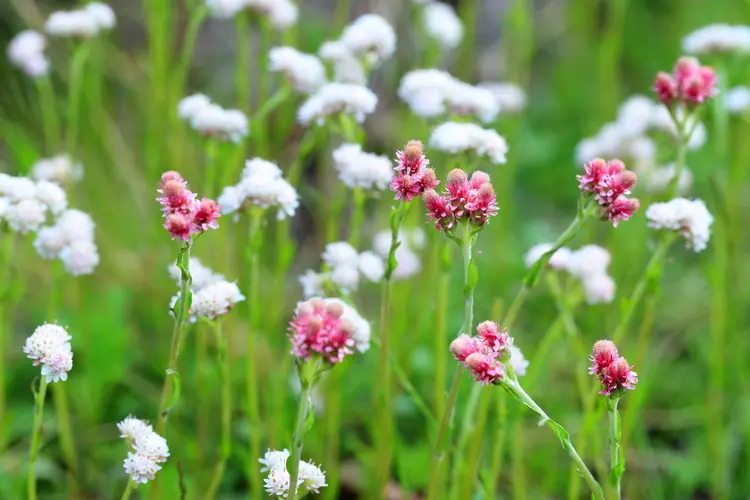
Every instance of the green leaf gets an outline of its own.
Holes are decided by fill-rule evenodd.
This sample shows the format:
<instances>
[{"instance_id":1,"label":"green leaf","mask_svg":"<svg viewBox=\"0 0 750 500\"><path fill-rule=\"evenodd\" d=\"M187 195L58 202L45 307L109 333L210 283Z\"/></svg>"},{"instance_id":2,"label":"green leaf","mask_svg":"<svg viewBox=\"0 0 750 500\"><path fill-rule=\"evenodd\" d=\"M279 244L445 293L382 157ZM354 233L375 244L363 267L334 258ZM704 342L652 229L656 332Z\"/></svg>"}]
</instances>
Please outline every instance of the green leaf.
<instances>
[{"instance_id":1,"label":"green leaf","mask_svg":"<svg viewBox=\"0 0 750 500\"><path fill-rule=\"evenodd\" d=\"M178 372L175 370L167 369L167 376L174 376L172 393L166 409L164 414L168 414L177 403L179 400L181 393L181 378Z\"/></svg>"}]
</instances>

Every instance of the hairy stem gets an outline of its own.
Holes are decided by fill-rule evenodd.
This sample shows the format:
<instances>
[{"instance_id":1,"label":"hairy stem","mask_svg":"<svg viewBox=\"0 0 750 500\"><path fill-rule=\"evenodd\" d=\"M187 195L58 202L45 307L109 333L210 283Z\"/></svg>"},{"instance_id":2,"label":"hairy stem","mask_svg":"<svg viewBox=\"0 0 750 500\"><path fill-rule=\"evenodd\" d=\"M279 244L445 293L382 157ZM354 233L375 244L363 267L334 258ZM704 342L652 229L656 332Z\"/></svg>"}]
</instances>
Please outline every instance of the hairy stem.
<instances>
[{"instance_id":1,"label":"hairy stem","mask_svg":"<svg viewBox=\"0 0 750 500\"><path fill-rule=\"evenodd\" d=\"M37 500L35 467L38 456L42 430L42 424L44 405L47 387L48 383L44 377L41 378L38 390L35 395L35 402L31 443L30 447L28 471L27 476L27 486L28 500Z\"/></svg>"},{"instance_id":2,"label":"hairy stem","mask_svg":"<svg viewBox=\"0 0 750 500\"><path fill-rule=\"evenodd\" d=\"M618 408L619 398L615 397L607 399L607 405L609 420L610 469L610 484L617 500L621 499L621 479L625 469L625 457L621 445L621 438L622 434L621 425L621 420Z\"/></svg>"}]
</instances>

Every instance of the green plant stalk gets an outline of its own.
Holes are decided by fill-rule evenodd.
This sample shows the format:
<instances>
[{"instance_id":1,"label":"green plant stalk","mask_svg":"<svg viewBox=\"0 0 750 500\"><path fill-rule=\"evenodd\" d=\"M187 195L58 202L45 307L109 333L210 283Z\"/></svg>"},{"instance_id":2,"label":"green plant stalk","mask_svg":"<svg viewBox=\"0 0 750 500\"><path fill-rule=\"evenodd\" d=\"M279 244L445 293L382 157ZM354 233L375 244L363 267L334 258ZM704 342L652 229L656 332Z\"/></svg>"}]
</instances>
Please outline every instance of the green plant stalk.
<instances>
[{"instance_id":1,"label":"green plant stalk","mask_svg":"<svg viewBox=\"0 0 750 500\"><path fill-rule=\"evenodd\" d=\"M57 154L59 151L61 138L60 123L58 113L54 88L50 76L46 75L35 79L40 100L44 133L45 137L46 151L49 154Z\"/></svg>"},{"instance_id":2,"label":"green plant stalk","mask_svg":"<svg viewBox=\"0 0 750 500\"><path fill-rule=\"evenodd\" d=\"M436 307L436 329L434 337L435 369L435 385L434 389L435 407L435 415L442 415L445 407L445 381L447 369L447 356L442 355L447 343L447 325L448 291L450 283L450 265L452 246L449 241L441 244L434 244L438 249L438 256L440 271Z\"/></svg>"},{"instance_id":3,"label":"green plant stalk","mask_svg":"<svg viewBox=\"0 0 750 500\"><path fill-rule=\"evenodd\" d=\"M330 209L328 219L326 226L326 241L338 241L340 236L340 229L342 214L344 210L345 202L346 198L345 193L345 187L343 183L339 182L336 186L330 205Z\"/></svg>"},{"instance_id":4,"label":"green plant stalk","mask_svg":"<svg viewBox=\"0 0 750 500\"><path fill-rule=\"evenodd\" d=\"M76 48L71 61L68 96L68 108L67 112L68 124L66 138L66 145L67 153L74 158L78 158L78 143L80 130L81 106L81 101L84 87L85 67L91 52L91 46L88 42L84 42Z\"/></svg>"},{"instance_id":5,"label":"green plant stalk","mask_svg":"<svg viewBox=\"0 0 750 500\"><path fill-rule=\"evenodd\" d=\"M607 406L609 421L610 468L610 476L609 481L615 495L615 499L621 499L621 482L625 467L625 457L624 452L621 446L622 432L621 418L618 409L619 397L613 397L607 399Z\"/></svg>"},{"instance_id":6,"label":"green plant stalk","mask_svg":"<svg viewBox=\"0 0 750 500\"><path fill-rule=\"evenodd\" d=\"M210 499L215 497L222 480L228 459L231 455L231 414L232 410L231 393L231 374L226 335L222 332L222 323L221 319L216 319L210 323L215 335L218 349L217 356L217 360L221 375L221 430L220 453L219 458L215 466L213 476L207 493L206 498Z\"/></svg>"},{"instance_id":7,"label":"green plant stalk","mask_svg":"<svg viewBox=\"0 0 750 500\"><path fill-rule=\"evenodd\" d=\"M206 141L204 153L205 153L204 166L204 192L206 197L213 198L216 196L216 185L217 171L219 166L218 157L218 142L209 136Z\"/></svg>"},{"instance_id":8,"label":"green plant stalk","mask_svg":"<svg viewBox=\"0 0 750 500\"><path fill-rule=\"evenodd\" d=\"M191 12L189 17L178 65L175 75L174 81L175 95L180 96L184 95L185 86L193 55L196 42L202 25L209 13L208 9L205 3L201 2L190 9ZM177 119L176 114L172 115Z\"/></svg>"},{"instance_id":9,"label":"green plant stalk","mask_svg":"<svg viewBox=\"0 0 750 500\"><path fill-rule=\"evenodd\" d=\"M30 447L28 473L27 474L27 495L28 500L37 500L35 466L38 455L41 438L44 403L48 384L45 378L42 377L39 384L39 388L35 395L35 402L31 443Z\"/></svg>"},{"instance_id":10,"label":"green plant stalk","mask_svg":"<svg viewBox=\"0 0 750 500\"><path fill-rule=\"evenodd\" d=\"M10 278L11 263L13 259L14 241L14 235L8 232L2 232L2 243L0 247L0 265L3 275L0 281L0 453L4 450L6 445L5 426L6 402L6 385L5 381L6 369L6 348L8 341L9 332L11 332L12 318L11 312L14 310L15 300L12 300L12 292L10 287L13 282Z\"/></svg>"},{"instance_id":11,"label":"green plant stalk","mask_svg":"<svg viewBox=\"0 0 750 500\"><path fill-rule=\"evenodd\" d=\"M497 400L497 422L494 446L492 450L489 471L485 474L484 481L484 486L487 493L487 498L496 499L497 480L503 467L503 461L504 447L507 435L508 419L507 398L500 396Z\"/></svg>"},{"instance_id":12,"label":"green plant stalk","mask_svg":"<svg viewBox=\"0 0 750 500\"><path fill-rule=\"evenodd\" d=\"M290 476L290 492L288 496L291 500L296 500L299 496L294 490L297 484L299 475L299 463L301 459L304 441L304 436L309 428L312 426L312 419L314 419L314 413L312 409L311 395L315 384L318 378L320 360L314 362L310 361L303 361L298 370L301 386L300 401L297 413L292 441L292 446L291 461L287 463Z\"/></svg>"},{"instance_id":13,"label":"green plant stalk","mask_svg":"<svg viewBox=\"0 0 750 500\"><path fill-rule=\"evenodd\" d=\"M193 329L195 338L195 348L196 364L195 368L196 382L196 396L199 401L209 401L213 393L212 386L212 381L208 379L209 351L208 342L208 332L199 326ZM197 445L197 457L199 463L204 463L206 452L209 431L209 427L213 428L213 414L214 410L207 404L201 404L196 410L196 416L197 422L195 438Z\"/></svg>"},{"instance_id":14,"label":"green plant stalk","mask_svg":"<svg viewBox=\"0 0 750 500\"><path fill-rule=\"evenodd\" d=\"M351 230L349 242L355 249L358 248L360 239L361 229L364 217L364 209L366 198L365 191L360 187L355 187L352 192L352 201L353 205L352 209Z\"/></svg>"},{"instance_id":15,"label":"green plant stalk","mask_svg":"<svg viewBox=\"0 0 750 500\"><path fill-rule=\"evenodd\" d=\"M621 61L623 41L623 29L626 19L628 0L615 0L608 3L603 38L598 44L598 50L599 60L597 66L599 70L599 100L601 106L599 118L603 120L615 111L618 97L621 93L618 85L621 80L619 70L622 66Z\"/></svg>"},{"instance_id":16,"label":"green plant stalk","mask_svg":"<svg viewBox=\"0 0 750 500\"><path fill-rule=\"evenodd\" d=\"M508 79L525 87L529 80L530 66L534 51L534 29L532 3L528 0L515 0L510 7L508 14L504 16L505 25L508 41L502 45L509 49L503 54L508 63Z\"/></svg>"},{"instance_id":17,"label":"green plant stalk","mask_svg":"<svg viewBox=\"0 0 750 500\"><path fill-rule=\"evenodd\" d=\"M445 409L441 417L437 438L433 449L433 453L431 459L428 492L428 500L433 500L437 499L439 494L438 487L440 475L439 469L444 459L445 451L445 445L444 443L452 413L451 409L454 408L459 390L463 374L463 368L459 365L456 370L447 399Z\"/></svg>"},{"instance_id":18,"label":"green plant stalk","mask_svg":"<svg viewBox=\"0 0 750 500\"><path fill-rule=\"evenodd\" d=\"M128 500L131 496L132 492L136 489L136 483L131 479L133 478L129 478L125 489L121 497L121 500Z\"/></svg>"},{"instance_id":19,"label":"green plant stalk","mask_svg":"<svg viewBox=\"0 0 750 500\"><path fill-rule=\"evenodd\" d=\"M464 470L463 476L460 480L459 498L471 498L472 494L478 483L480 484L479 465L484 459L482 456L482 448L486 438L486 426L489 415L489 404L493 394L487 391L480 393L480 400L478 406L476 426L472 429L472 433L468 442L466 455L467 457L466 465L462 467L454 466L454 470Z\"/></svg>"},{"instance_id":20,"label":"green plant stalk","mask_svg":"<svg viewBox=\"0 0 750 500\"><path fill-rule=\"evenodd\" d=\"M260 16L259 22L261 35L261 41L260 52L257 57L258 61L258 106L263 106L269 99L271 91L271 79L273 75L268 69L269 63L269 52L272 46L273 31L267 16ZM268 130L272 124L270 122L262 123L255 122L256 127L253 129L254 141L258 154L262 157L267 157L270 153L271 147L268 136Z\"/></svg>"},{"instance_id":21,"label":"green plant stalk","mask_svg":"<svg viewBox=\"0 0 750 500\"><path fill-rule=\"evenodd\" d=\"M250 75L252 74L251 67L251 50L250 15L248 12L242 12L235 16L236 44L235 81L238 108L245 113L249 114L251 107L251 84Z\"/></svg>"},{"instance_id":22,"label":"green plant stalk","mask_svg":"<svg viewBox=\"0 0 750 500\"><path fill-rule=\"evenodd\" d=\"M352 0L337 0L334 13L334 23L333 27L335 31L333 32L335 33L341 30L345 27L348 22L350 13Z\"/></svg>"},{"instance_id":23,"label":"green plant stalk","mask_svg":"<svg viewBox=\"0 0 750 500\"><path fill-rule=\"evenodd\" d=\"M470 463L470 458L466 458L467 454L465 448L466 448L468 439L475 427L476 420L480 419L475 414L479 413L477 407L481 399L482 391L481 393L482 385L475 383L472 387L469 398L464 408L464 412L458 437L457 442L455 447L456 455L452 468L451 487L451 493L449 498L461 498L460 495L462 483L462 478L464 471L471 470Z\"/></svg>"}]
</instances>

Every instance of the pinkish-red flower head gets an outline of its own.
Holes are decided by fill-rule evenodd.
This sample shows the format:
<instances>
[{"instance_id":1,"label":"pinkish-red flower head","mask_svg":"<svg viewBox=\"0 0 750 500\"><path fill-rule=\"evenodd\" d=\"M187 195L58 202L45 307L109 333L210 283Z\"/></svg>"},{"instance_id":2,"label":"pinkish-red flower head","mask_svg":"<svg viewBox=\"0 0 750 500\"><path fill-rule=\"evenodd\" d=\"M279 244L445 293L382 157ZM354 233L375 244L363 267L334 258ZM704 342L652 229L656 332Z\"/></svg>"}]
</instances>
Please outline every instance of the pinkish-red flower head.
<instances>
[{"instance_id":1,"label":"pinkish-red flower head","mask_svg":"<svg viewBox=\"0 0 750 500\"><path fill-rule=\"evenodd\" d=\"M453 169L448 174L446 182L446 188L450 196L451 202L454 204L461 204L466 203L471 186L469 182L466 172L460 169Z\"/></svg>"},{"instance_id":2,"label":"pinkish-red flower head","mask_svg":"<svg viewBox=\"0 0 750 500\"><path fill-rule=\"evenodd\" d=\"M676 61L674 69L674 77L679 82L690 76L701 68L700 62L696 58L688 56L682 56Z\"/></svg>"},{"instance_id":3,"label":"pinkish-red flower head","mask_svg":"<svg viewBox=\"0 0 750 500\"><path fill-rule=\"evenodd\" d=\"M435 222L435 227L440 230L446 230L452 228L455 223L457 215L453 211L452 206L448 197L439 195L434 189L430 189L424 192L422 196L425 208L428 210L428 215L431 220Z\"/></svg>"},{"instance_id":4,"label":"pinkish-red flower head","mask_svg":"<svg viewBox=\"0 0 750 500\"><path fill-rule=\"evenodd\" d=\"M658 100L665 105L669 105L677 99L679 95L677 81L670 74L663 72L659 72L656 77L653 86L654 93L656 92Z\"/></svg>"},{"instance_id":5,"label":"pinkish-red flower head","mask_svg":"<svg viewBox=\"0 0 750 500\"><path fill-rule=\"evenodd\" d=\"M474 353L482 351L482 345L479 340L466 334L460 334L450 345L450 350L456 360L460 362L464 362L468 356Z\"/></svg>"},{"instance_id":6,"label":"pinkish-red flower head","mask_svg":"<svg viewBox=\"0 0 750 500\"><path fill-rule=\"evenodd\" d=\"M472 175L470 179L470 187L473 189L479 189L483 184L490 183L490 176L486 173L482 171L475 171Z\"/></svg>"},{"instance_id":7,"label":"pinkish-red flower head","mask_svg":"<svg viewBox=\"0 0 750 500\"><path fill-rule=\"evenodd\" d=\"M614 343L608 340L599 340L593 345L592 354L590 358L592 365L589 371L590 374L599 375L610 365L619 358L619 353Z\"/></svg>"},{"instance_id":8,"label":"pinkish-red flower head","mask_svg":"<svg viewBox=\"0 0 750 500\"><path fill-rule=\"evenodd\" d=\"M162 175L157 192L162 195L156 200L163 206L162 210L166 215L171 213L180 212L187 213L192 210L192 205L195 199L195 194L187 188L187 182L181 177L179 173L172 171L168 171Z\"/></svg>"},{"instance_id":9,"label":"pinkish-red flower head","mask_svg":"<svg viewBox=\"0 0 750 500\"><path fill-rule=\"evenodd\" d=\"M179 239L184 241L188 241L192 234L193 221L192 220L191 214L187 214L180 212L175 212L167 215L164 226L171 235L173 239Z\"/></svg>"},{"instance_id":10,"label":"pinkish-red flower head","mask_svg":"<svg viewBox=\"0 0 750 500\"><path fill-rule=\"evenodd\" d=\"M219 223L215 220L221 216L220 209L214 200L204 197L201 201L195 203L195 209L193 217L193 221L197 230L200 231L204 231L210 228L215 229L219 227Z\"/></svg>"},{"instance_id":11,"label":"pinkish-red flower head","mask_svg":"<svg viewBox=\"0 0 750 500\"><path fill-rule=\"evenodd\" d=\"M701 65L698 60L692 57L681 57L675 65L672 75L662 72L658 73L654 83L653 89L657 93L659 101L668 106L672 106L675 102L680 102L684 105L691 106L699 105L716 94L716 72L710 67Z\"/></svg>"},{"instance_id":12,"label":"pinkish-red flower head","mask_svg":"<svg viewBox=\"0 0 750 500\"><path fill-rule=\"evenodd\" d=\"M352 337L353 328L348 322L342 319L343 309L339 304L326 304L322 299L313 299L299 305L290 325L289 331L292 344L292 354L300 358L307 359L314 355L319 355L328 362L335 364L342 361L345 356L352 353L352 347L355 343Z\"/></svg>"},{"instance_id":13,"label":"pinkish-red flower head","mask_svg":"<svg viewBox=\"0 0 750 500\"><path fill-rule=\"evenodd\" d=\"M471 354L466 358L465 363L466 367L471 371L472 375L476 381L484 385L493 384L501 380L504 376L502 365L498 360L491 356L480 352L476 352Z\"/></svg>"},{"instance_id":14,"label":"pinkish-red flower head","mask_svg":"<svg viewBox=\"0 0 750 500\"><path fill-rule=\"evenodd\" d=\"M620 196L605 208L604 213L604 217L612 222L613 226L616 227L620 221L628 221L641 205L638 199L628 198L624 196Z\"/></svg>"},{"instance_id":15,"label":"pinkish-red flower head","mask_svg":"<svg viewBox=\"0 0 750 500\"><path fill-rule=\"evenodd\" d=\"M440 182L437 178L435 171L431 168L425 168L422 172L422 176L420 181L421 185L422 191L423 192L429 189L433 189L438 186Z\"/></svg>"},{"instance_id":16,"label":"pinkish-red flower head","mask_svg":"<svg viewBox=\"0 0 750 500\"><path fill-rule=\"evenodd\" d=\"M506 329L500 330L497 323L490 321L484 321L477 326L477 332L478 336L487 348L494 354L501 355L508 350L512 344L512 340L509 336Z\"/></svg>"},{"instance_id":17,"label":"pinkish-red flower head","mask_svg":"<svg viewBox=\"0 0 750 500\"><path fill-rule=\"evenodd\" d=\"M420 140L412 140L407 143L403 151L397 151L396 165L395 170L398 172L410 175L419 173L430 163L423 151L423 146Z\"/></svg>"},{"instance_id":18,"label":"pinkish-red flower head","mask_svg":"<svg viewBox=\"0 0 750 500\"><path fill-rule=\"evenodd\" d=\"M467 212L471 222L476 225L481 226L487 223L491 217L497 215L499 209L496 200L496 196L492 185L484 182L478 190L471 190L468 201L464 206L465 211Z\"/></svg>"},{"instance_id":19,"label":"pinkish-red flower head","mask_svg":"<svg viewBox=\"0 0 750 500\"><path fill-rule=\"evenodd\" d=\"M599 393L607 396L616 395L621 395L627 390L634 390L638 381L637 374L623 357L620 357L602 371L600 378L604 388Z\"/></svg>"},{"instance_id":20,"label":"pinkish-red flower head","mask_svg":"<svg viewBox=\"0 0 750 500\"><path fill-rule=\"evenodd\" d=\"M178 172L174 171L167 171L162 174L159 185L162 189L166 183L170 181L176 181L186 186L186 182L183 178Z\"/></svg>"}]
</instances>

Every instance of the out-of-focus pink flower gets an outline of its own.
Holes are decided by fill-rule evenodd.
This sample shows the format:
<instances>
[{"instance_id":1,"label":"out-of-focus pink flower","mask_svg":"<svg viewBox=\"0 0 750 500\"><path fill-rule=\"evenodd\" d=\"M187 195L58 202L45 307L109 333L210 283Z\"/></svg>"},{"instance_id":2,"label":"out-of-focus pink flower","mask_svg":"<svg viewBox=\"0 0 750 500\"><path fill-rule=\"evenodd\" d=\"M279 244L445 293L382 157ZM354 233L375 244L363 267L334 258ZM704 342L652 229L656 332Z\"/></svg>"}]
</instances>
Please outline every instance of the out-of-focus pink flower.
<instances>
[{"instance_id":1,"label":"out-of-focus pink flower","mask_svg":"<svg viewBox=\"0 0 750 500\"><path fill-rule=\"evenodd\" d=\"M465 361L465 364L476 381L484 385L488 385L496 383L504 377L504 372L502 364L496 359L486 354L479 352L468 355Z\"/></svg>"},{"instance_id":2,"label":"out-of-focus pink flower","mask_svg":"<svg viewBox=\"0 0 750 500\"><path fill-rule=\"evenodd\" d=\"M392 179L390 183L390 189L395 192L395 200L411 201L415 197L420 195L429 189L436 187L439 183L433 169L427 168L430 162L426 157L423 151L422 143L417 140L411 140L405 147L403 151L398 151L397 154L395 170L396 174Z\"/></svg>"},{"instance_id":3,"label":"out-of-focus pink flower","mask_svg":"<svg viewBox=\"0 0 750 500\"><path fill-rule=\"evenodd\" d=\"M196 202L193 220L194 225L198 230L217 229L219 225L216 219L221 217L220 209L214 200L204 197L200 202Z\"/></svg>"},{"instance_id":4,"label":"out-of-focus pink flower","mask_svg":"<svg viewBox=\"0 0 750 500\"><path fill-rule=\"evenodd\" d=\"M171 213L166 216L164 227L171 235L173 239L179 239L184 241L188 241L193 233L192 232L193 224L191 215L180 212L174 212L176 213Z\"/></svg>"},{"instance_id":5,"label":"out-of-focus pink flower","mask_svg":"<svg viewBox=\"0 0 750 500\"><path fill-rule=\"evenodd\" d=\"M674 101L679 95L677 82L672 75L665 72L659 72L656 77L653 85L653 89L656 93L659 101L666 105L668 105Z\"/></svg>"},{"instance_id":6,"label":"out-of-focus pink flower","mask_svg":"<svg viewBox=\"0 0 750 500\"><path fill-rule=\"evenodd\" d=\"M445 230L450 229L454 226L456 219L450 200L447 196L441 196L433 189L429 189L423 193L423 202L428 211L428 215L431 220L435 222L435 227L439 230Z\"/></svg>"},{"instance_id":7,"label":"out-of-focus pink flower","mask_svg":"<svg viewBox=\"0 0 750 500\"><path fill-rule=\"evenodd\" d=\"M477 336L471 337L465 333L460 335L450 344L450 349L456 360L462 363L470 371L475 380L483 384L493 384L501 380L505 375L504 363L510 362L510 350L512 346L513 340L508 334L507 329L500 330L499 326L491 321L484 321L477 326Z\"/></svg>"},{"instance_id":8,"label":"out-of-focus pink flower","mask_svg":"<svg viewBox=\"0 0 750 500\"><path fill-rule=\"evenodd\" d=\"M614 343L608 340L600 340L594 344L591 357L592 365L590 368L589 373L597 376L603 387L599 394L607 396L613 396L620 397L627 390L635 390L635 386L638 382L637 373L632 370L633 367L629 365L626 359L620 356Z\"/></svg>"},{"instance_id":9,"label":"out-of-focus pink flower","mask_svg":"<svg viewBox=\"0 0 750 500\"><path fill-rule=\"evenodd\" d=\"M482 351L483 344L478 339L465 334L460 334L450 345L450 350L456 360L460 362L464 362L468 356L474 353Z\"/></svg>"},{"instance_id":10,"label":"out-of-focus pink flower","mask_svg":"<svg viewBox=\"0 0 750 500\"><path fill-rule=\"evenodd\" d=\"M662 72L658 73L654 82L653 90L657 93L659 101L668 106L676 103L695 106L704 102L709 98L715 95L717 91L717 79L715 71L710 67L701 65L697 59L690 57L680 57L675 65L672 75Z\"/></svg>"},{"instance_id":11,"label":"out-of-focus pink flower","mask_svg":"<svg viewBox=\"0 0 750 500\"><path fill-rule=\"evenodd\" d=\"M177 212L189 212L196 195L187 189L187 182L181 177L179 173L172 171L168 171L162 175L157 192L163 195L156 200L163 206L163 211L167 214Z\"/></svg>"},{"instance_id":12,"label":"out-of-focus pink flower","mask_svg":"<svg viewBox=\"0 0 750 500\"><path fill-rule=\"evenodd\" d=\"M340 363L346 355L351 354L356 341L352 338L353 326L341 318L344 311L340 304L326 304L322 299L313 299L299 305L290 325L289 331L292 344L292 354L300 358L308 359L316 353L332 364Z\"/></svg>"},{"instance_id":13,"label":"out-of-focus pink flower","mask_svg":"<svg viewBox=\"0 0 750 500\"><path fill-rule=\"evenodd\" d=\"M641 205L638 199L628 198L624 196L620 196L613 202L607 206L603 215L607 219L616 227L620 221L628 221Z\"/></svg>"},{"instance_id":14,"label":"out-of-focus pink flower","mask_svg":"<svg viewBox=\"0 0 750 500\"><path fill-rule=\"evenodd\" d=\"M626 197L637 183L637 176L634 172L626 170L624 164L619 160L615 159L608 162L598 157L584 165L585 173L576 177L579 182L579 189L584 193L593 197L600 204L602 217L611 221L615 228L620 220L628 220L639 207L639 200Z\"/></svg>"}]
</instances>

